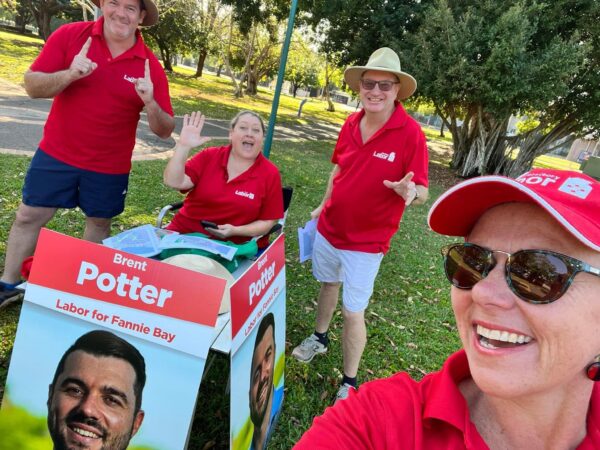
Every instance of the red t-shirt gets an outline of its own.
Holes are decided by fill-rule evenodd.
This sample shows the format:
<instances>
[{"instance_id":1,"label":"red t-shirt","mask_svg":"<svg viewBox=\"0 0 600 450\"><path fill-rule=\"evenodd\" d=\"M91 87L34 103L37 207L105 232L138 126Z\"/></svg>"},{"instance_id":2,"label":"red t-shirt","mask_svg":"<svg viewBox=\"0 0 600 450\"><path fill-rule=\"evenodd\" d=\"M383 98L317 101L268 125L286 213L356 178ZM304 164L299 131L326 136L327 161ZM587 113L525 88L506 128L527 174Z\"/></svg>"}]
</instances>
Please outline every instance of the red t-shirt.
<instances>
[{"instance_id":1,"label":"red t-shirt","mask_svg":"<svg viewBox=\"0 0 600 450\"><path fill-rule=\"evenodd\" d=\"M173 115L168 88L168 82L162 66L144 42L140 33L136 29L136 42L133 47L113 60L103 35L104 17L95 22L78 22L61 26L52 34L31 66L32 71L50 73L68 69L74 57L78 54L88 37L93 36L87 57L99 66L89 75L72 83L55 97L44 130L44 134L39 146L45 152L63 162L76 167L101 173L118 174L129 173L131 166L131 157L135 143L137 126L144 104L136 92L133 80L144 76L145 60L149 59L155 99L165 113Z\"/></svg>"},{"instance_id":2,"label":"red t-shirt","mask_svg":"<svg viewBox=\"0 0 600 450\"><path fill-rule=\"evenodd\" d=\"M304 435L294 448L298 450L340 449L349 450L359 449L454 450L462 449L489 450L470 418L468 406L458 387L460 382L471 376L466 355L462 349L448 358L441 371L427 375L419 382L414 381L405 373L400 373L388 378L367 383L361 386L357 393L351 390L349 398L336 404L334 408L327 408L322 416L315 418L312 426ZM600 386L596 383L593 390L587 420L587 435L577 449L582 450L600 449Z\"/></svg>"},{"instance_id":3,"label":"red t-shirt","mask_svg":"<svg viewBox=\"0 0 600 450\"><path fill-rule=\"evenodd\" d=\"M200 224L200 220L206 220L219 224L245 225L258 220L276 220L283 217L283 199L280 175L276 166L260 153L253 165L239 176L228 182L227 164L231 148L230 146L206 148L187 161L185 171L195 186L188 194L181 209L174 217L168 228L182 233L201 232L210 235ZM248 241L249 237L235 236L228 239L233 242L240 243ZM257 242L261 248L269 244L266 237Z\"/></svg>"},{"instance_id":4,"label":"red t-shirt","mask_svg":"<svg viewBox=\"0 0 600 450\"><path fill-rule=\"evenodd\" d=\"M341 169L334 179L331 196L326 203L318 221L318 230L335 248L373 253L387 252L392 237L397 230L405 207L405 201L391 189L384 186L383 180L399 181L410 171L414 172L413 182L428 187L428 155L425 137L418 123L407 114L401 104L396 103L396 109L386 124L364 144L360 132L360 121L364 115L364 111L353 114L347 119L342 128L331 161Z\"/></svg>"}]
</instances>

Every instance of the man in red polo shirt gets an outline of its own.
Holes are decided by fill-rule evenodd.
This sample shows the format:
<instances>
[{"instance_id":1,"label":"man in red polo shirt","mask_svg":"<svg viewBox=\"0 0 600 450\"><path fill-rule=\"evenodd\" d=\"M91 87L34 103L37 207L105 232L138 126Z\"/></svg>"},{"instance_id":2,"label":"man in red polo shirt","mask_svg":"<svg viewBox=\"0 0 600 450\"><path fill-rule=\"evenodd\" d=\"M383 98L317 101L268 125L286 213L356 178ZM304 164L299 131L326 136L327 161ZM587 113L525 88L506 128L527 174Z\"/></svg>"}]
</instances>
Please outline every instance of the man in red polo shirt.
<instances>
[{"instance_id":1,"label":"man in red polo shirt","mask_svg":"<svg viewBox=\"0 0 600 450\"><path fill-rule=\"evenodd\" d=\"M80 207L86 216L84 239L100 243L110 232L111 218L123 212L137 127L141 111L145 108L151 130L162 138L168 138L175 127L166 76L159 62L143 41L137 26L151 26L158 21L158 10L153 0L93 0L101 9L104 16L94 22L81 22L64 25L52 34L24 78L26 89L31 98L54 98L38 150L35 154L25 179L22 202L16 214L8 239L4 272L0 280L0 306L14 296L22 260L33 252L40 229L53 217L57 209Z\"/></svg>"},{"instance_id":2,"label":"man in red polo shirt","mask_svg":"<svg viewBox=\"0 0 600 450\"><path fill-rule=\"evenodd\" d=\"M346 83L359 94L363 109L349 117L342 127L332 158L334 167L321 205L311 213L313 218L318 217L317 233L313 253L313 275L322 283L318 301L315 332L294 349L292 354L300 361L309 363L316 354L327 352L328 342L327 332L338 301L339 287L343 283L343 381L335 399L345 399L350 389L356 389L358 367L366 342L366 330L364 315L383 256L389 248L391 238L397 230L406 205L425 203L428 195L428 156L425 137L418 123L409 116L399 102L413 94L416 88L416 82L413 77L401 71L399 57L393 50L383 47L372 54L366 66L349 67L344 74Z\"/></svg>"}]
</instances>

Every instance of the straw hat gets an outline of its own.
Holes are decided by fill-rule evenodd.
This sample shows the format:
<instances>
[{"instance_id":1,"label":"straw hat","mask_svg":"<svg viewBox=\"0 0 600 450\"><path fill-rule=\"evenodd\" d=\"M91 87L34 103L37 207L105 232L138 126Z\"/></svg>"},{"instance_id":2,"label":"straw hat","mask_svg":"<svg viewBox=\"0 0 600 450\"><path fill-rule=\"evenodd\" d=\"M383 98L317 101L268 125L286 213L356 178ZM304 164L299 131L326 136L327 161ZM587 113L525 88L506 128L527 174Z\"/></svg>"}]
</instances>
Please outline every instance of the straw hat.
<instances>
[{"instance_id":1,"label":"straw hat","mask_svg":"<svg viewBox=\"0 0 600 450\"><path fill-rule=\"evenodd\" d=\"M411 96L415 91L417 87L417 81L409 74L402 71L399 58L395 51L386 47L382 47L371 54L366 66L352 66L347 68L344 73L344 78L348 86L356 92L359 92L360 84L360 80L364 71L373 70L389 72L397 76L400 82L400 88L398 93L397 100L402 100Z\"/></svg>"},{"instance_id":2,"label":"straw hat","mask_svg":"<svg viewBox=\"0 0 600 450\"><path fill-rule=\"evenodd\" d=\"M153 0L139 0L143 3L146 13L144 19L141 24L141 26L149 27L157 23L159 16L158 8ZM100 9L100 0L92 0L93 3Z\"/></svg>"},{"instance_id":3,"label":"straw hat","mask_svg":"<svg viewBox=\"0 0 600 450\"><path fill-rule=\"evenodd\" d=\"M226 280L227 283L219 310L219 314L227 313L230 309L230 291L229 289L235 280L231 273L222 265L216 261L210 258L204 256L192 254L180 254L161 260L163 262L190 270ZM201 301L201 293L198 293L200 298Z\"/></svg>"}]
</instances>

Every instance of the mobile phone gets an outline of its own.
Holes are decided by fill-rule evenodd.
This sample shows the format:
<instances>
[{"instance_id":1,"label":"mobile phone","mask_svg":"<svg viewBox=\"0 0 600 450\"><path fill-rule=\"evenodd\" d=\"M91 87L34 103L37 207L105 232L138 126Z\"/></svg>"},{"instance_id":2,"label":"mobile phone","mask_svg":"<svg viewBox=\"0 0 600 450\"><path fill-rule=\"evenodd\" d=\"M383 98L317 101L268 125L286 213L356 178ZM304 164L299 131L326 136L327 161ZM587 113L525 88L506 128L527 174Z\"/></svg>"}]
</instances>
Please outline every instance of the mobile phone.
<instances>
[{"instance_id":1,"label":"mobile phone","mask_svg":"<svg viewBox=\"0 0 600 450\"><path fill-rule=\"evenodd\" d=\"M201 220L201 225L205 228L218 228L218 226L216 223L209 221L205 220Z\"/></svg>"}]
</instances>

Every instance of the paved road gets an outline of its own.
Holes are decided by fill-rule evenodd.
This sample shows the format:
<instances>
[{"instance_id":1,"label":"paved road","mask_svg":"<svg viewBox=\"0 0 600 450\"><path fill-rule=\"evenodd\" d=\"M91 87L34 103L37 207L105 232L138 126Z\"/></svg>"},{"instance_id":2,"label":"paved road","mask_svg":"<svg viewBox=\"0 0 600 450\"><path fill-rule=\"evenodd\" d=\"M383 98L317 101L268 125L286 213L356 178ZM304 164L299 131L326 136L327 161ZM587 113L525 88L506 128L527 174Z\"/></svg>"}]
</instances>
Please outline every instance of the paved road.
<instances>
[{"instance_id":1,"label":"paved road","mask_svg":"<svg viewBox=\"0 0 600 450\"><path fill-rule=\"evenodd\" d=\"M21 86L9 82L0 78L0 153L7 153L27 155L32 155L41 139L43 127L51 104L51 100L43 99L30 99ZM154 135L149 129L145 114L142 115L137 132L137 136L133 159L164 159L171 156L171 150L174 146L175 142L173 138L163 140ZM276 140L284 139L336 140L340 128L336 126L318 124L308 126L276 126L274 136ZM214 119L208 119L205 124L203 134L215 138L227 138L229 121ZM182 118L176 116L175 138L181 128Z\"/></svg>"}]
</instances>

